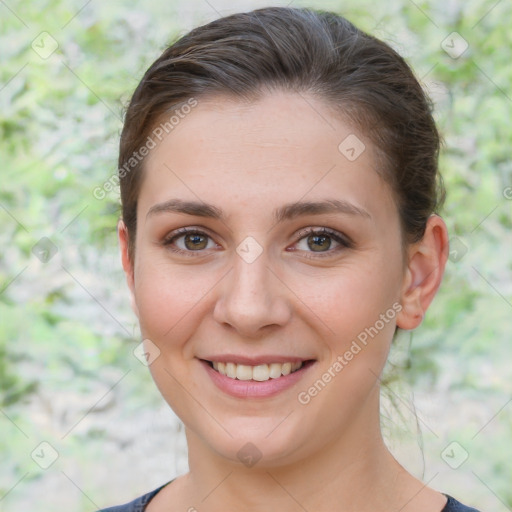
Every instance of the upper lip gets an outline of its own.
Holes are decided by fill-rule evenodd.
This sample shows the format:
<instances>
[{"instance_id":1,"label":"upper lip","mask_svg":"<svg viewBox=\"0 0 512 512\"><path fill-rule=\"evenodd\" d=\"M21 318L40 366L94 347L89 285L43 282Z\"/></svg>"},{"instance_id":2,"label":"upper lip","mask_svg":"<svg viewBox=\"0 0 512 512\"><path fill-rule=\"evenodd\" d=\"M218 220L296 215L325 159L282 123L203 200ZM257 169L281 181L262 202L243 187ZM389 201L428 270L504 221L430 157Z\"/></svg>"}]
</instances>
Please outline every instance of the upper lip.
<instances>
[{"instance_id":1,"label":"upper lip","mask_svg":"<svg viewBox=\"0 0 512 512\"><path fill-rule=\"evenodd\" d=\"M305 358L293 356L281 355L268 355L248 356L229 354L221 354L217 355L213 355L200 358L207 361L216 362L232 363L252 366L256 366L264 364L279 363L283 364L289 362L293 363L296 362L304 362L313 358Z\"/></svg>"}]
</instances>

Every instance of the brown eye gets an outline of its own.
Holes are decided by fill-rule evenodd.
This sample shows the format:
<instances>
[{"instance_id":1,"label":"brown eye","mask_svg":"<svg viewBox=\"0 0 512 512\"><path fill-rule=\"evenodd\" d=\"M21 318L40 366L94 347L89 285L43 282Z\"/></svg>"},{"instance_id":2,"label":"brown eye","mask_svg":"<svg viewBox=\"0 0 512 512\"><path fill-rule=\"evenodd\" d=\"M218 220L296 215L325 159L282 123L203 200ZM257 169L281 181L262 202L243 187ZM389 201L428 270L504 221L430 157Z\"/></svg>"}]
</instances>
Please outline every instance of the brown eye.
<instances>
[{"instance_id":1,"label":"brown eye","mask_svg":"<svg viewBox=\"0 0 512 512\"><path fill-rule=\"evenodd\" d=\"M332 241L330 236L314 234L307 236L307 244L310 249L315 252L322 252L329 249L331 246Z\"/></svg>"},{"instance_id":2,"label":"brown eye","mask_svg":"<svg viewBox=\"0 0 512 512\"><path fill-rule=\"evenodd\" d=\"M182 254L188 254L190 255L194 253L201 254L204 252L206 254L206 250L215 248L217 245L207 233L193 229L187 228L183 228L172 233L163 241L163 245L167 247L174 252Z\"/></svg>"},{"instance_id":3,"label":"brown eye","mask_svg":"<svg viewBox=\"0 0 512 512\"><path fill-rule=\"evenodd\" d=\"M302 231L298 234L299 238L295 245L295 250L302 252L304 256L308 257L325 257L337 255L341 251L354 247L353 242L345 235L325 227L323 228L308 228ZM311 254L316 252L315 256Z\"/></svg>"},{"instance_id":4,"label":"brown eye","mask_svg":"<svg viewBox=\"0 0 512 512\"><path fill-rule=\"evenodd\" d=\"M205 235L195 233L189 234L183 236L185 247L190 250L194 250L205 249L208 243L208 237Z\"/></svg>"}]
</instances>

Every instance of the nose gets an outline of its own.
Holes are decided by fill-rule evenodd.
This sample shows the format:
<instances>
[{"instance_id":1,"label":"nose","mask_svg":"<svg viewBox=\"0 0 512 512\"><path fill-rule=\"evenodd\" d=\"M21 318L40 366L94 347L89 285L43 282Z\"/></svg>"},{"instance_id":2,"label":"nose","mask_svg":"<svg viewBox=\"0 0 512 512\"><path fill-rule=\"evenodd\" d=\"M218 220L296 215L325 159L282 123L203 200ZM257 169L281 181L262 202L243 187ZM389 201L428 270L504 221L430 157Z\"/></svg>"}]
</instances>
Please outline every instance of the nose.
<instances>
[{"instance_id":1,"label":"nose","mask_svg":"<svg viewBox=\"0 0 512 512\"><path fill-rule=\"evenodd\" d=\"M289 290L269 266L269 262L264 253L250 264L235 253L233 267L222 283L214 309L213 316L216 321L237 331L241 336L255 338L267 333L272 328L282 327L291 320L291 303L288 296Z\"/></svg>"}]
</instances>

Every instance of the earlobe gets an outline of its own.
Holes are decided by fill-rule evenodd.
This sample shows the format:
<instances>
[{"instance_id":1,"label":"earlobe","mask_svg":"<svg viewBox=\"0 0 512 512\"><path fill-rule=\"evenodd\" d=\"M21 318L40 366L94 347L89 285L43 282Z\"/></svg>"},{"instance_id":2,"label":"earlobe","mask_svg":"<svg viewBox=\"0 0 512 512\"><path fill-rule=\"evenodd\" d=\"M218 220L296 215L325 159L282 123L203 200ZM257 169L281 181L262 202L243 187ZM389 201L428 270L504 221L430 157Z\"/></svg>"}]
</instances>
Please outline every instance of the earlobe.
<instances>
[{"instance_id":1,"label":"earlobe","mask_svg":"<svg viewBox=\"0 0 512 512\"><path fill-rule=\"evenodd\" d=\"M441 283L448 255L448 235L446 226L442 218L434 214L429 217L423 239L409 247L408 264L404 278L401 296L402 309L397 317L397 326L407 330L414 329L421 324L428 308L438 290Z\"/></svg>"},{"instance_id":2,"label":"earlobe","mask_svg":"<svg viewBox=\"0 0 512 512\"><path fill-rule=\"evenodd\" d=\"M128 230L123 220L119 219L117 227L118 233L118 237L120 248L122 265L124 270L131 297L131 307L137 317L139 317L139 313L135 298L134 269L134 265L130 258L129 249L129 235Z\"/></svg>"}]
</instances>

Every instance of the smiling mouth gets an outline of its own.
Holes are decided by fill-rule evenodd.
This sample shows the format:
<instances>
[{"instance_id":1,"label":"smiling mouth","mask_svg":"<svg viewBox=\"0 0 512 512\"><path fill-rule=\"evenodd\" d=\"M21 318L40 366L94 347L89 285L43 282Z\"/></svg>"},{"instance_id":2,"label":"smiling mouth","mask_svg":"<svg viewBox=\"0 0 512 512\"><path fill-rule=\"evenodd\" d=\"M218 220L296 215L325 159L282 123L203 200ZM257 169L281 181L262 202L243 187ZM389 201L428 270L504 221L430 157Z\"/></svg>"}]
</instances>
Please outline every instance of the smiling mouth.
<instances>
[{"instance_id":1,"label":"smiling mouth","mask_svg":"<svg viewBox=\"0 0 512 512\"><path fill-rule=\"evenodd\" d=\"M261 382L279 378L293 373L314 362L313 360L309 360L297 362L291 362L264 364L253 366L226 362L204 361L214 370L223 375L234 380L243 380L247 381L251 380Z\"/></svg>"}]
</instances>

